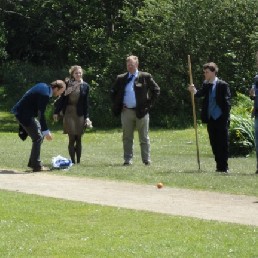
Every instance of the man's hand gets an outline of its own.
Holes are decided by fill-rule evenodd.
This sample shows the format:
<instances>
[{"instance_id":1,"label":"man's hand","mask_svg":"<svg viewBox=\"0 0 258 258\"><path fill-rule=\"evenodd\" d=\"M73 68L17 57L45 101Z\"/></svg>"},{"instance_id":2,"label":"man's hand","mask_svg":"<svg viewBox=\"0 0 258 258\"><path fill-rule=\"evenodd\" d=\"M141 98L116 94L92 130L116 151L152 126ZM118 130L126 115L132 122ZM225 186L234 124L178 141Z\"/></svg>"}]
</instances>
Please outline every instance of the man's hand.
<instances>
[{"instance_id":1,"label":"man's hand","mask_svg":"<svg viewBox=\"0 0 258 258\"><path fill-rule=\"evenodd\" d=\"M58 121L59 115L58 114L55 114L53 115L53 119L56 123Z\"/></svg>"},{"instance_id":2,"label":"man's hand","mask_svg":"<svg viewBox=\"0 0 258 258\"><path fill-rule=\"evenodd\" d=\"M249 92L249 94L251 97L255 97L255 89L256 88L252 87Z\"/></svg>"},{"instance_id":3,"label":"man's hand","mask_svg":"<svg viewBox=\"0 0 258 258\"><path fill-rule=\"evenodd\" d=\"M197 91L194 85L195 84L192 84L188 86L188 90L192 93L195 94Z\"/></svg>"},{"instance_id":4,"label":"man's hand","mask_svg":"<svg viewBox=\"0 0 258 258\"><path fill-rule=\"evenodd\" d=\"M49 133L45 135L46 140L51 141L53 139L51 133L49 131Z\"/></svg>"}]
</instances>

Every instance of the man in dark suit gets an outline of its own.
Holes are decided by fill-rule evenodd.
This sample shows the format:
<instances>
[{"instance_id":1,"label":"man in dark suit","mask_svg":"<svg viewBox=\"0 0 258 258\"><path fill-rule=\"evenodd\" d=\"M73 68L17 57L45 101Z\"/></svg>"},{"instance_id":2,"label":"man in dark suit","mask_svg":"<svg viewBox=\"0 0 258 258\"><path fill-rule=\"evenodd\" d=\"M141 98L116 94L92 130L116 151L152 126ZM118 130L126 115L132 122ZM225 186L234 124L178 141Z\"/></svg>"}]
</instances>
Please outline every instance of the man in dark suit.
<instances>
[{"instance_id":1,"label":"man in dark suit","mask_svg":"<svg viewBox=\"0 0 258 258\"><path fill-rule=\"evenodd\" d=\"M258 73L254 78L254 83L251 88L249 93L250 95L251 100L255 101L254 102L253 111L252 115L254 116L255 120L255 140L256 158L256 170L255 174L258 174Z\"/></svg>"},{"instance_id":2,"label":"man in dark suit","mask_svg":"<svg viewBox=\"0 0 258 258\"><path fill-rule=\"evenodd\" d=\"M111 96L113 104L112 109L114 114L117 116L121 114L121 120L123 132L124 165L132 165L133 151L134 130L136 125L138 132L141 150L141 154L142 162L146 165L150 165L151 161L150 156L149 122L149 111L160 93L160 88L149 73L138 71L139 60L137 56L129 56L126 60L126 64L128 72L117 76L117 78L111 90Z\"/></svg>"},{"instance_id":3,"label":"man in dark suit","mask_svg":"<svg viewBox=\"0 0 258 258\"><path fill-rule=\"evenodd\" d=\"M230 116L230 110L231 106L230 101L231 96L229 86L226 82L221 80L217 78L218 68L216 64L211 62L204 64L203 68L205 80L203 84L201 89L197 91L194 85L190 85L188 89L195 94L195 97L203 97L203 101L201 114L201 118L203 123L207 123L207 129L209 136L210 142L215 159L216 163L216 171L218 172L229 173L228 162L228 155L229 157L228 147L229 141L228 136L228 132Z\"/></svg>"},{"instance_id":4,"label":"man in dark suit","mask_svg":"<svg viewBox=\"0 0 258 258\"><path fill-rule=\"evenodd\" d=\"M42 165L40 158L41 145L43 141L44 137L48 140L52 140L52 136L47 126L45 114L46 107L49 101L51 96L58 96L62 94L66 88L65 83L61 80L56 80L50 84L50 86L44 83L39 83L27 91L19 101L14 106L11 111L16 117L20 124L32 140L32 147L30 156L28 164L28 167L32 168L33 172L36 172L46 170Z\"/></svg>"}]
</instances>

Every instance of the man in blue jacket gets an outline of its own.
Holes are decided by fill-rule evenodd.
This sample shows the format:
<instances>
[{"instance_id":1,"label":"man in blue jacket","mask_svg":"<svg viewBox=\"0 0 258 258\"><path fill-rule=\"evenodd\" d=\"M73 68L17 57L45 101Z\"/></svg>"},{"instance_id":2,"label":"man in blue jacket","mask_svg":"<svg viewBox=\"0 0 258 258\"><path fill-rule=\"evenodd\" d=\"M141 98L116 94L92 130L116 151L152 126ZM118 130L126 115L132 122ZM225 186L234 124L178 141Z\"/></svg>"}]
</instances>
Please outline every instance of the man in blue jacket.
<instances>
[{"instance_id":1,"label":"man in blue jacket","mask_svg":"<svg viewBox=\"0 0 258 258\"><path fill-rule=\"evenodd\" d=\"M26 92L20 100L14 106L11 111L16 117L20 124L30 137L32 140L32 147L30 156L28 164L28 167L32 168L33 172L37 172L46 170L43 166L40 159L40 155L41 145L43 141L44 137L48 140L52 140L52 136L48 128L46 121L45 115L45 111L51 97L54 96L56 97L61 95L65 91L66 87L65 83L61 80L57 80L48 85L45 83L39 83L34 86Z\"/></svg>"}]
</instances>

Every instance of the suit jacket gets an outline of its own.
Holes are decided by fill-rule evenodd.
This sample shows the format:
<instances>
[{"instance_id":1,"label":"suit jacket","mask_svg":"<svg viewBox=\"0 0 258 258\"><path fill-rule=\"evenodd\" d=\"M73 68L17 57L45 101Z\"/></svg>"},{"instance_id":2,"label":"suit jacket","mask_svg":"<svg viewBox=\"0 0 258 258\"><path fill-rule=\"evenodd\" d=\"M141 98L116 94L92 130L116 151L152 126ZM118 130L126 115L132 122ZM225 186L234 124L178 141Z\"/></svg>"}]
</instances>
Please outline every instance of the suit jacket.
<instances>
[{"instance_id":1,"label":"suit jacket","mask_svg":"<svg viewBox=\"0 0 258 258\"><path fill-rule=\"evenodd\" d=\"M46 122L45 113L46 107L50 99L50 95L52 94L52 90L51 87L44 83L38 83L33 87L26 92L23 96L15 105L12 109L11 111L16 117L21 124L25 126L30 126L32 119L36 117L38 118L41 126L41 130L44 131L48 130L47 124Z\"/></svg>"},{"instance_id":2,"label":"suit jacket","mask_svg":"<svg viewBox=\"0 0 258 258\"><path fill-rule=\"evenodd\" d=\"M136 100L136 114L137 118L141 118L145 116L153 105L155 101L158 97L160 93L160 89L158 85L149 73L139 71L138 75L135 79L134 84L134 88ZM123 101L128 77L129 73L123 73L125 74L118 75L116 80L111 90L112 110L115 116L120 115L123 108Z\"/></svg>"},{"instance_id":3,"label":"suit jacket","mask_svg":"<svg viewBox=\"0 0 258 258\"><path fill-rule=\"evenodd\" d=\"M76 107L78 117L79 116L84 116L84 120L85 119L89 117L88 109L89 111L89 85L85 82L83 82L80 86L80 94ZM63 114L65 114L66 108L68 104L69 96L70 95L65 96L63 93L56 101L54 105L55 109L54 110L54 114L58 114L62 111Z\"/></svg>"},{"instance_id":4,"label":"suit jacket","mask_svg":"<svg viewBox=\"0 0 258 258\"><path fill-rule=\"evenodd\" d=\"M258 81L256 82L255 82L253 86L255 90L255 96L250 96L250 99L254 101L254 105L252 113L252 116L255 116L256 119L258 116ZM255 78L257 77L258 79L258 75L256 75Z\"/></svg>"},{"instance_id":5,"label":"suit jacket","mask_svg":"<svg viewBox=\"0 0 258 258\"><path fill-rule=\"evenodd\" d=\"M217 104L220 108L222 112L222 116L225 121L229 121L230 119L230 112L231 106L230 101L231 95L229 86L226 82L222 80L218 80L216 83L216 102ZM201 89L196 92L195 97L204 97L202 105L201 118L203 123L207 123L209 119L208 115L209 101L209 97L211 86L210 84L204 83Z\"/></svg>"}]
</instances>

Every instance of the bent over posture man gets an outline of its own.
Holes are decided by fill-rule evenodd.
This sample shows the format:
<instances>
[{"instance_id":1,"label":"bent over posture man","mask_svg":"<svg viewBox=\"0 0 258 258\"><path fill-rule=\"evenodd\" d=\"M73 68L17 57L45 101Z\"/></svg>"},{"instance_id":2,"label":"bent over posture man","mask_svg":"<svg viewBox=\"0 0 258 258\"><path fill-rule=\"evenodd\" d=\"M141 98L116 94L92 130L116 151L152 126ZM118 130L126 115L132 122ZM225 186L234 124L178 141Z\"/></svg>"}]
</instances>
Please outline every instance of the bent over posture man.
<instances>
[{"instance_id":1,"label":"bent over posture man","mask_svg":"<svg viewBox=\"0 0 258 258\"><path fill-rule=\"evenodd\" d=\"M66 88L65 83L61 80L57 80L48 85L45 83L39 83L34 86L26 92L20 100L16 103L11 112L15 115L20 124L32 140L32 147L30 156L28 164L28 167L32 168L33 172L37 172L41 171L46 170L43 166L40 159L40 155L41 145L43 141L44 137L48 140L52 140L52 136L47 126L45 114L46 107L49 101L51 96L59 96L63 93Z\"/></svg>"},{"instance_id":2,"label":"bent over posture man","mask_svg":"<svg viewBox=\"0 0 258 258\"><path fill-rule=\"evenodd\" d=\"M126 58L127 73L118 75L111 91L111 96L113 104L113 113L117 116L121 114L121 120L123 132L124 165L131 165L133 157L133 147L134 133L135 125L138 131L141 153L142 162L146 165L150 165L151 161L150 156L149 122L149 111L160 93L160 88L149 73L139 71L138 68L139 62L138 57L133 55Z\"/></svg>"},{"instance_id":3,"label":"bent over posture man","mask_svg":"<svg viewBox=\"0 0 258 258\"><path fill-rule=\"evenodd\" d=\"M215 159L216 163L216 171L219 172L229 173L228 166L229 146L228 131L230 115L230 107L231 109L230 100L231 96L229 86L225 81L221 80L216 76L218 72L218 68L216 64L212 62L203 65L203 70L205 79L201 89L197 91L193 84L189 86L188 90L194 93L196 97L203 97L203 102L201 116L203 123L207 123L207 129L209 136L210 142Z\"/></svg>"}]
</instances>

